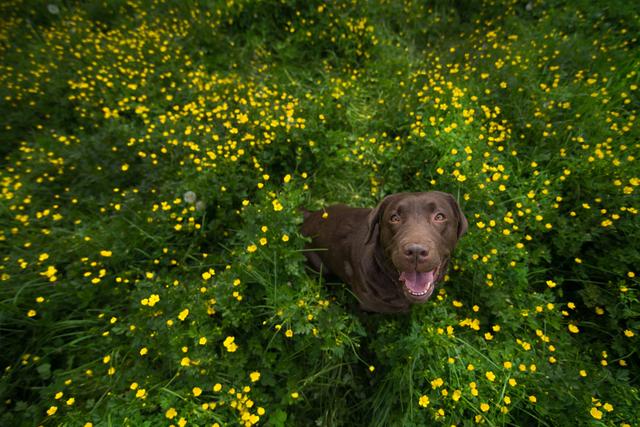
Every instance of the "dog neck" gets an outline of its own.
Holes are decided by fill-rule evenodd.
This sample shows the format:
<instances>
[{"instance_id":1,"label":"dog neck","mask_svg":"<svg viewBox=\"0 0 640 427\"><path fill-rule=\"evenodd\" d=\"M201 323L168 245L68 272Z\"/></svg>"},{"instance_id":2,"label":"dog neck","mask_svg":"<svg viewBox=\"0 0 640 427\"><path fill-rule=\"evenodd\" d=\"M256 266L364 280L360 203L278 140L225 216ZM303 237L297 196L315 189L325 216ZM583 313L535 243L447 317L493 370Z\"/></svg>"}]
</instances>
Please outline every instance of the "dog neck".
<instances>
[{"instance_id":1,"label":"dog neck","mask_svg":"<svg viewBox=\"0 0 640 427\"><path fill-rule=\"evenodd\" d=\"M385 286L367 286L368 290L368 298L374 301L360 301L365 308L375 306L374 311L382 311L395 312L408 310L409 304L400 287L398 281L398 274L394 267L387 261L383 251L379 244L373 243L365 245L365 256L363 256L360 268L364 271L368 271L374 274L363 274L362 277L373 277L378 283L383 282Z\"/></svg>"}]
</instances>

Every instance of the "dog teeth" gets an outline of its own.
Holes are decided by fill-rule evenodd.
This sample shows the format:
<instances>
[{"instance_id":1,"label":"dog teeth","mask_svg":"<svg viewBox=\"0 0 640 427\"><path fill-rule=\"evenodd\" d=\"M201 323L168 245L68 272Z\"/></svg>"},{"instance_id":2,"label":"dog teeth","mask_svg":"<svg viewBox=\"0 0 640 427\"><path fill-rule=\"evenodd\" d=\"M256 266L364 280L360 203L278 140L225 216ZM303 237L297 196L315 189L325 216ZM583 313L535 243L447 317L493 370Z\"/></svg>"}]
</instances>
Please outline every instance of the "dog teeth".
<instances>
[{"instance_id":1,"label":"dog teeth","mask_svg":"<svg viewBox=\"0 0 640 427\"><path fill-rule=\"evenodd\" d=\"M430 283L427 283L427 288L425 291L421 292L414 292L410 290L409 291L412 295L417 296L422 296L426 295L429 291L429 289L432 285L432 282L428 282Z\"/></svg>"}]
</instances>

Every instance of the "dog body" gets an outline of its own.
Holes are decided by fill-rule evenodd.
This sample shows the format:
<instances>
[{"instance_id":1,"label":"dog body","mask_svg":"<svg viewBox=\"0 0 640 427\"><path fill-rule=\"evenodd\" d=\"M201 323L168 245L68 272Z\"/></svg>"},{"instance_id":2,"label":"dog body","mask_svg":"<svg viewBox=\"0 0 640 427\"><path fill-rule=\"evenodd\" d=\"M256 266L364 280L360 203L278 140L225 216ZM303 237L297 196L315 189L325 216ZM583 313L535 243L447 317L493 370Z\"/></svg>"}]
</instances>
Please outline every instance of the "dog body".
<instances>
[{"instance_id":1,"label":"dog body","mask_svg":"<svg viewBox=\"0 0 640 427\"><path fill-rule=\"evenodd\" d=\"M432 294L436 283L443 278L452 252L458 239L467 230L467 221L454 198L449 194L435 191L420 193L399 193L388 196L375 208L354 208L340 204L316 212L306 212L301 230L303 235L312 238L305 253L312 267L317 271L334 274L351 286L363 310L386 313L407 311L411 304L425 302Z\"/></svg>"}]
</instances>

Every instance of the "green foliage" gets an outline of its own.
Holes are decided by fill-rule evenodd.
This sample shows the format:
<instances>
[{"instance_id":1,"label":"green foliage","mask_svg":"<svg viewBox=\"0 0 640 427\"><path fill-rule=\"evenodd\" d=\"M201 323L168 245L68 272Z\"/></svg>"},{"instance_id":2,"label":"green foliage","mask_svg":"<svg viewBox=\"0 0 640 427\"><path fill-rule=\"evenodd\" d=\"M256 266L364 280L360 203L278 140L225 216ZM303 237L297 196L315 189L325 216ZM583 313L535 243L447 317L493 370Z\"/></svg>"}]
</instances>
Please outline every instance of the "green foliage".
<instances>
[{"instance_id":1,"label":"green foliage","mask_svg":"<svg viewBox=\"0 0 640 427\"><path fill-rule=\"evenodd\" d=\"M640 421L638 337L640 333L638 165L638 7L627 2L377 1L98 1L56 3L24 0L3 3L0 31L1 160L0 181L0 340L0 425L380 425L637 425ZM405 316L362 313L348 288L318 276L305 267L300 207L314 209L336 202L372 207L387 193L432 190L454 193L469 220L469 230L459 243L450 273L434 298Z\"/></svg>"}]
</instances>

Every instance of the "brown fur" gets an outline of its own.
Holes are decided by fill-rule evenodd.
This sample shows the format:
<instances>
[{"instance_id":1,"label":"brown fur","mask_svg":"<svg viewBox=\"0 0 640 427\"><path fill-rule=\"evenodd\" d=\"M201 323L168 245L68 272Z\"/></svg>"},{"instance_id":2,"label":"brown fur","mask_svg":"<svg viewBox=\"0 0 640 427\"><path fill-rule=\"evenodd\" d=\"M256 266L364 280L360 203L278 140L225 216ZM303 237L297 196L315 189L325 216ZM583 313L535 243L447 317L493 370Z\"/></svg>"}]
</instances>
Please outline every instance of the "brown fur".
<instances>
[{"instance_id":1,"label":"brown fur","mask_svg":"<svg viewBox=\"0 0 640 427\"><path fill-rule=\"evenodd\" d=\"M317 271L334 274L350 285L358 299L363 310L378 312L406 312L412 303L425 302L415 298L404 289L399 277L401 271L414 271L419 272L436 271L436 282L442 280L451 254L458 240L467 229L467 221L453 196L447 193L434 191L418 193L401 193L389 195L375 208L354 208L341 204L329 206L325 209L313 212L306 212L301 230L303 235L311 238L306 255L311 266ZM325 211L329 216L323 218Z\"/></svg>"}]
</instances>

